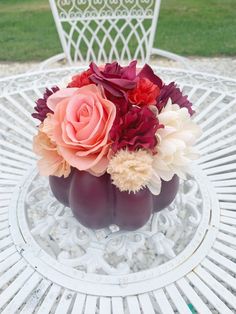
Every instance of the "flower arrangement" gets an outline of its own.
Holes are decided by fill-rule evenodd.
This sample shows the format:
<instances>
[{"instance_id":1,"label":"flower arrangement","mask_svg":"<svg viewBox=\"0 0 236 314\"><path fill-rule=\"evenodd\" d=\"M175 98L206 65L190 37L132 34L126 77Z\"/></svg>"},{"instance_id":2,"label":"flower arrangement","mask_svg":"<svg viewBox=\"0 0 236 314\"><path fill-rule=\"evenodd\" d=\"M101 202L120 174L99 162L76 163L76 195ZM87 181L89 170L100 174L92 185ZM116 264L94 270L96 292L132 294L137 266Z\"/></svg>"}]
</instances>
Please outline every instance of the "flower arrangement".
<instances>
[{"instance_id":1,"label":"flower arrangement","mask_svg":"<svg viewBox=\"0 0 236 314\"><path fill-rule=\"evenodd\" d=\"M128 66L122 67L116 62L108 63L101 67L91 62L89 69L72 77L62 89L56 86L46 90L42 98L37 100L35 110L32 116L40 121L38 128L38 133L34 138L33 148L35 153L41 157L37 164L41 175L58 177L65 181L76 171L93 177L97 179L105 176L119 192L124 192L128 195L137 195L142 191L148 191L153 195L159 195L165 182L171 181L175 176L185 179L190 161L197 158L198 154L193 146L201 131L191 118L194 113L191 102L182 93L175 83L166 84L155 74L150 66L146 64L142 69L136 69L137 61L132 61ZM78 180L78 192L80 189L80 180Z\"/></svg>"}]
</instances>

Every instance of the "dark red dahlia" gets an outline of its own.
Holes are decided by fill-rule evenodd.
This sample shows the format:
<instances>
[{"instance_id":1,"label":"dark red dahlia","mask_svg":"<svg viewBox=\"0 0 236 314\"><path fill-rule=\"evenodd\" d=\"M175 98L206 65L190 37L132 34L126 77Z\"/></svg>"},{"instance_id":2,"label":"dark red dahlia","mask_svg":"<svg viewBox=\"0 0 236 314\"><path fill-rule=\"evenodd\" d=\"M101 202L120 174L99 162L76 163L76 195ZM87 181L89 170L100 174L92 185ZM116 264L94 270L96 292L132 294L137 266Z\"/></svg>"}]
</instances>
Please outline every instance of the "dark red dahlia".
<instances>
[{"instance_id":1,"label":"dark red dahlia","mask_svg":"<svg viewBox=\"0 0 236 314\"><path fill-rule=\"evenodd\" d=\"M51 90L47 88L46 89L43 95L43 98L39 98L36 102L36 107L33 108L37 111L34 113L32 113L32 117L37 119L43 122L46 117L48 113L53 113L53 111L48 108L47 104L47 100L49 97L50 96L55 93L59 90L59 87L55 86L51 88Z\"/></svg>"},{"instance_id":2,"label":"dark red dahlia","mask_svg":"<svg viewBox=\"0 0 236 314\"><path fill-rule=\"evenodd\" d=\"M187 108L190 115L192 115L196 112L192 109L192 103L188 100L187 96L184 96L183 94L173 81L170 84L166 85L164 85L160 92L160 96L158 97L157 106L159 113L167 103L169 98L171 98L172 102L172 103L177 104L182 108Z\"/></svg>"},{"instance_id":3,"label":"dark red dahlia","mask_svg":"<svg viewBox=\"0 0 236 314\"><path fill-rule=\"evenodd\" d=\"M85 71L72 77L72 81L69 83L67 87L72 88L77 87L79 88L83 86L91 84L92 82L89 77L90 77L92 73L93 72L89 69Z\"/></svg>"},{"instance_id":4,"label":"dark red dahlia","mask_svg":"<svg viewBox=\"0 0 236 314\"><path fill-rule=\"evenodd\" d=\"M110 132L110 138L113 143L112 146L112 151L116 152L121 149L127 148L128 150L133 151L140 149L144 149L151 150L154 154L155 150L155 146L157 145L157 140L155 134L158 128L162 128L164 125L160 125L155 115L149 108L145 107L142 108L138 107L132 107L125 115L117 119Z\"/></svg>"}]
</instances>

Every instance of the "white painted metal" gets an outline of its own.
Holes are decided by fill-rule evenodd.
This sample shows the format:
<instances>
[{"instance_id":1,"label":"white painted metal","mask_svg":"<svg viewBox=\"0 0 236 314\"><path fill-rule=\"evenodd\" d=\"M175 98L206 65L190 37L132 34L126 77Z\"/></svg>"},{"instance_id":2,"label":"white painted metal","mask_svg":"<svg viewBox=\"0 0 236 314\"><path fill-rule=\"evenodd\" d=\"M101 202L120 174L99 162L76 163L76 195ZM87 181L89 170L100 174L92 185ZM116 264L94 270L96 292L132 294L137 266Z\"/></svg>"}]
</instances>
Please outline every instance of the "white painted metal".
<instances>
[{"instance_id":1,"label":"white painted metal","mask_svg":"<svg viewBox=\"0 0 236 314\"><path fill-rule=\"evenodd\" d=\"M186 279L187 278L182 278L178 281L177 282L177 286L179 287L183 294L189 301L199 313L209 314L213 313L211 311L198 294L195 287L192 287ZM205 293L202 294L205 295Z\"/></svg>"},{"instance_id":2,"label":"white painted metal","mask_svg":"<svg viewBox=\"0 0 236 314\"><path fill-rule=\"evenodd\" d=\"M65 290L59 302L55 311L55 314L67 313L68 312L69 314L69 310L71 306L74 295L74 292L72 291Z\"/></svg>"},{"instance_id":3,"label":"white painted metal","mask_svg":"<svg viewBox=\"0 0 236 314\"><path fill-rule=\"evenodd\" d=\"M142 294L138 296L139 301L140 305L141 308L144 314L155 314L152 303L151 302L150 298L148 294Z\"/></svg>"},{"instance_id":4,"label":"white painted metal","mask_svg":"<svg viewBox=\"0 0 236 314\"><path fill-rule=\"evenodd\" d=\"M24 313L34 313L39 303L43 300L44 296L50 285L50 282L45 279L43 279L36 287L34 290L31 290L31 294L24 306L22 307L21 312Z\"/></svg>"},{"instance_id":5,"label":"white painted metal","mask_svg":"<svg viewBox=\"0 0 236 314\"><path fill-rule=\"evenodd\" d=\"M127 307L130 314L141 314L141 311L138 300L136 296L131 296L127 297Z\"/></svg>"},{"instance_id":6,"label":"white painted metal","mask_svg":"<svg viewBox=\"0 0 236 314\"><path fill-rule=\"evenodd\" d=\"M44 298L43 301L39 307L37 313L39 314L43 314L50 313L51 310L54 304L54 303L58 303L61 290L61 287L53 284L52 285L47 292L47 293Z\"/></svg>"},{"instance_id":7,"label":"white painted metal","mask_svg":"<svg viewBox=\"0 0 236 314\"><path fill-rule=\"evenodd\" d=\"M99 62L110 62L116 60L122 63L132 59L138 59L143 63L148 62L151 55L157 55L175 60L180 62L186 67L190 69L187 59L170 52L159 49L153 47L160 8L161 0L123 0L119 1L115 0L101 0L97 1L91 0L87 1L63 0L50 0L51 9L64 53L50 58L43 62L40 67L42 69L47 69L50 64L66 57L69 64L74 64L78 62L87 64L90 61Z\"/></svg>"},{"instance_id":8,"label":"white painted metal","mask_svg":"<svg viewBox=\"0 0 236 314\"><path fill-rule=\"evenodd\" d=\"M156 301L159 307L162 314L168 313L173 314L175 314L174 313L173 309L164 292L162 289L158 290L153 292L156 299Z\"/></svg>"},{"instance_id":9,"label":"white painted metal","mask_svg":"<svg viewBox=\"0 0 236 314\"><path fill-rule=\"evenodd\" d=\"M84 312L84 314L94 314L96 313L96 309L97 297L95 296L87 296L86 301Z\"/></svg>"},{"instance_id":10,"label":"white painted metal","mask_svg":"<svg viewBox=\"0 0 236 314\"><path fill-rule=\"evenodd\" d=\"M190 314L191 312L191 310L190 309L181 295L179 291L175 285L176 284L172 284L168 286L167 285L166 290L172 301L175 305L177 309L180 313L186 314Z\"/></svg>"},{"instance_id":11,"label":"white painted metal","mask_svg":"<svg viewBox=\"0 0 236 314\"><path fill-rule=\"evenodd\" d=\"M81 294L77 293L74 304L72 312L72 314L81 314L83 313L84 305L86 297L86 295L85 294Z\"/></svg>"},{"instance_id":12,"label":"white painted metal","mask_svg":"<svg viewBox=\"0 0 236 314\"><path fill-rule=\"evenodd\" d=\"M32 292L37 286L41 280L42 279L40 275L38 273L34 273L26 283L21 286L19 291L14 297L8 304L2 312L2 314L9 314L14 313L16 309L20 308L25 301Z\"/></svg>"},{"instance_id":13,"label":"white painted metal","mask_svg":"<svg viewBox=\"0 0 236 314\"><path fill-rule=\"evenodd\" d=\"M17 293L28 281L34 272L34 271L31 267L27 267L22 273L20 273L18 277L11 283L9 285L1 294L0 304L0 308L7 304L9 305L13 297L18 299L17 294Z\"/></svg>"},{"instance_id":14,"label":"white painted metal","mask_svg":"<svg viewBox=\"0 0 236 314\"><path fill-rule=\"evenodd\" d=\"M100 297L99 306L100 312L103 313L111 314L111 299L108 297L102 297L101 299Z\"/></svg>"},{"instance_id":15,"label":"white painted metal","mask_svg":"<svg viewBox=\"0 0 236 314\"><path fill-rule=\"evenodd\" d=\"M44 180L38 178L33 170L35 158L31 148L35 122L31 120L34 99L41 95L43 86L55 85L62 77L73 74L77 70L71 68L29 74L0 80L3 95L0 99L0 106L4 108L1 117L0 146L0 313L31 313L116 314L189 313L193 310L199 313L235 313L236 309L235 291L236 287L235 273L236 265L236 207L235 202L236 172L235 103L236 81L194 72L159 68L158 73L167 81L176 80L191 97L199 113L195 117L196 121L204 127L204 133L198 144L201 155L199 162L193 167L193 181L189 181L189 193L182 191L183 198L189 200L189 220L181 218L180 212L175 209L171 215L167 212L153 217L150 225L133 234L120 233L114 238L119 242L119 236L125 240L122 245L114 244L109 249L121 254L118 260L123 262L119 271L129 270L124 274L117 274L117 269L112 258L104 264L103 247L115 233L107 235L106 230L97 234L84 230L83 236L89 236L93 241L88 241L76 232L82 230L69 214L59 207L50 205L50 197L36 199L45 188L48 193ZM158 247L156 262L152 265L145 259L145 253L149 259L151 250L147 251L144 244L151 236ZM92 255L87 255L82 264L78 262L79 246L88 253L87 248L94 250ZM166 238L171 239L173 247L167 247L167 241L160 234L166 227ZM191 235L188 239L180 236L178 230L187 235L191 231ZM137 256L142 257L137 264L131 262ZM92 258L94 263L82 268ZM144 256L140 255L140 250L145 250ZM132 235L137 237L135 241L131 241ZM187 211L181 210L182 216ZM65 222L70 226L68 231ZM139 270L136 265L143 266ZM175 227L177 233L172 233ZM104 243L104 233L107 239ZM160 218L164 221L160 225Z\"/></svg>"},{"instance_id":16,"label":"white painted metal","mask_svg":"<svg viewBox=\"0 0 236 314\"><path fill-rule=\"evenodd\" d=\"M197 274L201 275L198 277L195 273L195 271L194 271L187 275L188 278L200 293L203 293L204 296L212 305L219 313L231 314L233 313L227 305L223 302L221 298L226 299L225 294L225 290L224 286L220 284L216 286L214 285L218 282L212 278L207 272L202 273L201 271L197 272ZM214 293L215 288L217 290L217 294ZM235 302L234 305L232 306L235 306ZM210 282L207 281L210 280Z\"/></svg>"}]
</instances>

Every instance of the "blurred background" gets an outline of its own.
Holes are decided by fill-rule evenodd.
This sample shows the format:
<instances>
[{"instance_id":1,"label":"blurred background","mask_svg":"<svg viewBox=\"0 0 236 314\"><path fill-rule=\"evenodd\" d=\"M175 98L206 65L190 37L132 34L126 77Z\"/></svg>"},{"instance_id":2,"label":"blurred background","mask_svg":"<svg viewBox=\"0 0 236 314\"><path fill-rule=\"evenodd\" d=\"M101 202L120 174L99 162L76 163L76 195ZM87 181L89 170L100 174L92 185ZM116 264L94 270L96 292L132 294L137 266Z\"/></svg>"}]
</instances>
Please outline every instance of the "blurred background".
<instances>
[{"instance_id":1,"label":"blurred background","mask_svg":"<svg viewBox=\"0 0 236 314\"><path fill-rule=\"evenodd\" d=\"M194 66L200 70L211 71L217 71L221 74L236 75L236 0L162 0L161 7L155 40L155 46L190 58ZM30 65L44 60L62 51L59 39L49 5L48 0L0 0L0 76L4 76L27 69ZM174 66L173 61L168 61L162 60L159 65L170 66Z\"/></svg>"}]
</instances>

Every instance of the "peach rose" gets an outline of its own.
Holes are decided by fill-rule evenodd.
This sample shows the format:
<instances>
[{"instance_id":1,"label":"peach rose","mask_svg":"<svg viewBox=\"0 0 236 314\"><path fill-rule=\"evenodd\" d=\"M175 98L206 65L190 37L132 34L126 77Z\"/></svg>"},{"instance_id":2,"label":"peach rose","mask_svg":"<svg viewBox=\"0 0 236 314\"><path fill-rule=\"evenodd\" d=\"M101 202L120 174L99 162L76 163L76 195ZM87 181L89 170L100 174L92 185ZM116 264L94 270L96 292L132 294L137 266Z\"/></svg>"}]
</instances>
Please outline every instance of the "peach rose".
<instances>
[{"instance_id":1,"label":"peach rose","mask_svg":"<svg viewBox=\"0 0 236 314\"><path fill-rule=\"evenodd\" d=\"M110 147L109 132L113 124L116 114L116 107L112 102L104 98L99 88L96 85L92 84L79 88L70 88L61 90L52 95L48 100L48 105L50 109L54 111L53 120L54 130L53 137L63 158L72 166L80 170L85 170L90 172L94 175L99 176L105 172L108 164L108 160L107 156Z\"/></svg>"}]
</instances>

